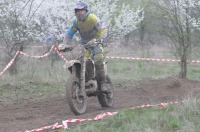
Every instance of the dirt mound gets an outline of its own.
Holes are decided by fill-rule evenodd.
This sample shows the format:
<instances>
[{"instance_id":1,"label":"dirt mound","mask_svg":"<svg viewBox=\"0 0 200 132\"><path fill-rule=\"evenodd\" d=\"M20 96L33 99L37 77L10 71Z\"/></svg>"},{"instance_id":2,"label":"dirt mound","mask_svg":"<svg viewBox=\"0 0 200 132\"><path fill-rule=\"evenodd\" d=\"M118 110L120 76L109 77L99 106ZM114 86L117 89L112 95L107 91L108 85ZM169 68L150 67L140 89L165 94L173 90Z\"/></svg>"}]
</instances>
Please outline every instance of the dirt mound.
<instances>
[{"instance_id":1,"label":"dirt mound","mask_svg":"<svg viewBox=\"0 0 200 132\"><path fill-rule=\"evenodd\" d=\"M50 98L46 100L39 102L34 102L30 101L14 103L9 105L3 105L3 103L0 103L0 131L8 132L13 131L20 131L20 130L24 131L28 129L32 129L42 127L46 125L51 125L57 122L61 123L61 121L70 118L91 118L95 116L100 113L107 111L116 111L121 108L130 107L145 104L154 104L162 102L167 102L187 99L189 97L195 97L200 98L200 82L196 81L184 80L179 79L175 77L167 77L167 78L155 80L149 80L138 82L136 83L132 81L124 83L116 84L114 82L115 92L115 104L113 108L105 109L101 108L96 97L89 98L88 103L87 111L85 114L78 117L73 114L70 110L63 96L59 96L54 98ZM130 86L125 91L122 87L126 85Z\"/></svg>"},{"instance_id":2,"label":"dirt mound","mask_svg":"<svg viewBox=\"0 0 200 132\"><path fill-rule=\"evenodd\" d=\"M140 92L137 93L140 94L143 99L145 98L149 99L150 102L162 102L167 101L182 100L188 98L188 96L194 96L194 90L198 91L199 89L200 91L200 83L196 81L184 80L174 77L168 77L164 79L153 80L149 80L141 82L137 87L136 85L136 89ZM197 97L198 94L196 94ZM197 93L199 92L195 92ZM145 92L142 92L143 91Z\"/></svg>"}]
</instances>

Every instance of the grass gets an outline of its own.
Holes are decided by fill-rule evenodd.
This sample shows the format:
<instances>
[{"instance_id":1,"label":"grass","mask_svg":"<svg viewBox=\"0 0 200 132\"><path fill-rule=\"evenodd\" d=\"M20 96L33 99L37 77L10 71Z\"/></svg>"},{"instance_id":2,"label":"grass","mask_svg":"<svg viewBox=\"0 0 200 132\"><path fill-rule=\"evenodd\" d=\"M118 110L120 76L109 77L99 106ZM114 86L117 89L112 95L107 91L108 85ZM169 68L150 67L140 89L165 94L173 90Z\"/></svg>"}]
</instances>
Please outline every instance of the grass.
<instances>
[{"instance_id":1,"label":"grass","mask_svg":"<svg viewBox=\"0 0 200 132\"><path fill-rule=\"evenodd\" d=\"M65 88L62 84L58 84L41 82L31 82L29 83L20 83L16 85L17 84L6 84L0 85L0 101L2 102L9 103L21 101L26 100L32 100L36 101L38 100L42 100L46 98L58 96L64 96L65 94Z\"/></svg>"},{"instance_id":2,"label":"grass","mask_svg":"<svg viewBox=\"0 0 200 132\"><path fill-rule=\"evenodd\" d=\"M117 115L108 118L98 122L84 122L74 128L66 131L85 132L119 132L123 131L128 132L136 131L149 132L163 132L174 131L189 132L187 131L197 132L200 128L200 105L197 101L190 98L190 100L181 104L175 105L170 105L164 108L158 107L139 109L132 110L128 109L121 110ZM7 102L5 103L27 100L25 99L40 100L55 96L64 96L65 92L65 85L69 72L63 69L64 60L57 60L52 62L52 58L50 57L45 58L41 59L35 59L23 57L18 68L19 72L15 75L9 75L7 70L0 78L0 102ZM180 68L177 62L172 62L144 61L134 60L107 59L108 63L108 73L112 80L114 85L120 84L121 82L132 81L136 81L148 79L152 79L163 78L170 75L178 75ZM199 64L195 63L188 63L188 79L193 80L200 80L200 75ZM151 52L147 52L146 56L155 54ZM6 66L2 64L0 66L0 71ZM142 52L134 52L134 54L140 53ZM132 54L132 51L127 53ZM124 87L118 90L123 90Z\"/></svg>"},{"instance_id":3,"label":"grass","mask_svg":"<svg viewBox=\"0 0 200 132\"><path fill-rule=\"evenodd\" d=\"M174 64L172 63L167 65L166 62L158 62L142 61L124 60L107 60L109 61L108 66L108 70L111 76L115 76L114 77L113 79L117 79L121 80L126 79L140 80L149 79L153 79L164 76L169 75L177 75L178 73L178 66L175 62Z\"/></svg>"},{"instance_id":4,"label":"grass","mask_svg":"<svg viewBox=\"0 0 200 132\"><path fill-rule=\"evenodd\" d=\"M101 132L123 132L121 131L130 132L170 132L175 131L186 132L190 131L195 132L199 132L200 128L199 123L200 125L200 103L195 100L191 99L183 103L175 105L167 105L169 106L163 108L161 107L153 107L138 109L131 110L129 109L124 109L120 111L119 112L119 113L115 115L97 122L85 122L76 126L77 127L75 127L65 131L68 132L94 132L92 131ZM60 130L63 131L65 130Z\"/></svg>"},{"instance_id":5,"label":"grass","mask_svg":"<svg viewBox=\"0 0 200 132\"><path fill-rule=\"evenodd\" d=\"M63 68L64 62L62 59L55 60L55 58L51 56L45 58L39 59L30 58L24 56L18 64L18 74L14 75L9 75L7 70L0 78L0 90L4 90L3 98L4 96L9 97L16 100L16 89L22 99L26 94L24 94L28 92L27 97L38 91L39 95L47 95L55 93L65 93L65 84L70 72ZM144 80L147 79L153 79L164 78L171 75L178 75L180 70L178 63L174 62L145 61L137 60L108 59L106 59L108 62L108 73L112 80L114 85L116 84L120 84L120 82ZM200 72L198 63L188 63L188 79L193 80L200 80L200 74L197 74ZM150 56L154 56L155 53L150 51L146 52L134 51L136 55L142 54L146 57L150 55ZM29 54L39 55L43 53L38 53L34 50ZM128 54L132 54L134 52L129 50ZM2 63L0 69L2 69L5 67ZM10 90L7 90L10 86L14 87ZM155 57L158 58L164 58L162 57ZM116 53L114 56L118 56ZM172 58L171 56L166 58ZM165 50L165 54L167 53ZM14 92L11 90L15 90ZM48 96L43 96L46 97Z\"/></svg>"},{"instance_id":6,"label":"grass","mask_svg":"<svg viewBox=\"0 0 200 132\"><path fill-rule=\"evenodd\" d=\"M61 66L65 63L61 61L55 61L53 67L51 64L51 58L36 59L24 57L21 61L22 61L18 67L18 74L14 75L9 75L8 71L5 72L0 78L0 101L6 103L26 100L27 99L38 100L42 100L46 98L57 96L64 96L65 92L65 88L66 80L68 76L68 72Z\"/></svg>"}]
</instances>

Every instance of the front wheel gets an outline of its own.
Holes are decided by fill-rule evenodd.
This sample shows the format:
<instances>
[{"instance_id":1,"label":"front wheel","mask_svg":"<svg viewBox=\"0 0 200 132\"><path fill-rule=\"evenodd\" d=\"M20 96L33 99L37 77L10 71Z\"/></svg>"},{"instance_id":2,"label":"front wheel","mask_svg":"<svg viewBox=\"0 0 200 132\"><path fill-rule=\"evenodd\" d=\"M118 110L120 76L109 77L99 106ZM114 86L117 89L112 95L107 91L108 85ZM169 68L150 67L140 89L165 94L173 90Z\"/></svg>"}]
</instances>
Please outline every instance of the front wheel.
<instances>
[{"instance_id":1,"label":"front wheel","mask_svg":"<svg viewBox=\"0 0 200 132\"><path fill-rule=\"evenodd\" d=\"M66 95L70 108L75 115L79 115L85 113L87 105L87 96L84 97L79 95L80 93L80 86L79 79L75 77L70 77L67 82L66 89Z\"/></svg>"},{"instance_id":2,"label":"front wheel","mask_svg":"<svg viewBox=\"0 0 200 132\"><path fill-rule=\"evenodd\" d=\"M114 100L113 99L114 95L114 91L112 83L110 78L107 74L106 76L106 82L109 89L110 93L100 93L98 96L99 103L100 103L102 107L112 107L114 104ZM100 87L100 83L98 86Z\"/></svg>"}]
</instances>

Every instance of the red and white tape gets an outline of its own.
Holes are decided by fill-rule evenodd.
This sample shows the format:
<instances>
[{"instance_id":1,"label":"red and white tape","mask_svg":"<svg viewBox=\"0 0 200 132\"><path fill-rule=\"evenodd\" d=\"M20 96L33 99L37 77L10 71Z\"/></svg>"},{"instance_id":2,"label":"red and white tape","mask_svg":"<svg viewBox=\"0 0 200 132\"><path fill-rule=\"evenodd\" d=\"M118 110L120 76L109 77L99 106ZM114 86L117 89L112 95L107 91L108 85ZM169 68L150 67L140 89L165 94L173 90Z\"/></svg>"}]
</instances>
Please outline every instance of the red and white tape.
<instances>
[{"instance_id":1,"label":"red and white tape","mask_svg":"<svg viewBox=\"0 0 200 132\"><path fill-rule=\"evenodd\" d=\"M4 71L0 72L0 76L13 64L15 59L19 53L19 52L18 50L14 56L3 70Z\"/></svg>"},{"instance_id":2,"label":"red and white tape","mask_svg":"<svg viewBox=\"0 0 200 132\"><path fill-rule=\"evenodd\" d=\"M36 132L43 131L49 129L58 129L62 128L65 129L69 129L68 127L68 123L77 123L85 121L95 121L100 120L106 117L107 116L111 116L116 114L119 112L105 112L105 113L97 115L95 118L91 118L90 120L90 118L82 119L83 118L75 119L70 119L63 121L62 120L62 125L58 125L58 123L57 123L53 125L43 127L36 129L24 131L27 132ZM175 102L165 103L161 103L153 105L149 104L142 105L140 106L132 107L129 109L137 109L151 107L157 107L157 106L161 107L165 107L169 105L170 104L177 104L180 102L176 101ZM185 102L186 100L185 101L181 101L181 102Z\"/></svg>"},{"instance_id":3,"label":"red and white tape","mask_svg":"<svg viewBox=\"0 0 200 132\"><path fill-rule=\"evenodd\" d=\"M134 60L141 60L152 61L156 61L171 62L180 62L181 60L167 59L152 58L139 58L125 57L117 57L109 56L105 56L105 58L112 59L119 59ZM199 63L200 61L200 60L189 60L186 62L194 62Z\"/></svg>"},{"instance_id":4,"label":"red and white tape","mask_svg":"<svg viewBox=\"0 0 200 132\"><path fill-rule=\"evenodd\" d=\"M59 51L56 47L56 45L54 48L60 57L65 61L67 61L65 57L63 56L61 52L59 52Z\"/></svg>"},{"instance_id":5,"label":"red and white tape","mask_svg":"<svg viewBox=\"0 0 200 132\"><path fill-rule=\"evenodd\" d=\"M106 117L107 116L111 116L116 114L119 112L105 112L105 113L97 115L95 118L81 119L83 118L75 119L70 119L63 121L62 120L62 125L58 125L58 123L53 124L55 125L46 126L39 128L31 130L27 130L24 132L37 132L46 130L53 129L53 130L62 128L63 129L69 129L68 127L68 123L72 123L77 122L75 123L86 121L95 121L100 120Z\"/></svg>"},{"instance_id":6,"label":"red and white tape","mask_svg":"<svg viewBox=\"0 0 200 132\"><path fill-rule=\"evenodd\" d=\"M24 132L37 132L51 129L53 130L58 129L62 129L60 128L64 129L68 129L68 124L65 122L63 122L62 125L58 125L58 123L52 124L54 125L46 126L39 128L31 130L27 130Z\"/></svg>"},{"instance_id":7,"label":"red and white tape","mask_svg":"<svg viewBox=\"0 0 200 132\"><path fill-rule=\"evenodd\" d=\"M95 118L87 119L80 119L82 118L78 119L69 119L63 122L73 123L76 123L86 121L95 121L100 120L106 117L107 116L111 116L116 114L119 112L105 112L105 113L97 115Z\"/></svg>"},{"instance_id":8,"label":"red and white tape","mask_svg":"<svg viewBox=\"0 0 200 132\"><path fill-rule=\"evenodd\" d=\"M49 55L52 50L54 49L55 45L53 45L49 51L43 55L39 56L32 56L25 53L21 51L18 52L21 54L29 57L38 59L43 58Z\"/></svg>"},{"instance_id":9,"label":"red and white tape","mask_svg":"<svg viewBox=\"0 0 200 132\"><path fill-rule=\"evenodd\" d=\"M38 59L40 59L48 56L52 50L57 46L53 45L50 50L46 53L42 55L38 56L32 56L25 53L21 51L17 51L15 55L3 70L4 71L0 72L0 77L14 62L14 61L18 54L20 54L30 57Z\"/></svg>"},{"instance_id":10,"label":"red and white tape","mask_svg":"<svg viewBox=\"0 0 200 132\"><path fill-rule=\"evenodd\" d=\"M18 54L22 54L26 56L36 58L38 59L43 58L49 55L52 50L54 49L64 61L67 61L65 57L62 54L56 47L57 46L53 45L48 53L43 54L45 55L37 56L32 56L25 53L21 51L17 51L14 57L13 58L7 65L1 73L0 71L0 76L12 65L15 59ZM112 59L119 59L134 60L143 60L152 61L156 61L171 62L180 62L180 60L168 59L151 58L140 58L124 57L117 57L109 56L105 56L105 58ZM189 60L186 62L194 62L199 63L200 61L200 60Z\"/></svg>"},{"instance_id":11,"label":"red and white tape","mask_svg":"<svg viewBox=\"0 0 200 132\"><path fill-rule=\"evenodd\" d=\"M165 107L169 105L170 104L178 104L178 102L176 101L174 102L166 103L162 103L153 105L149 104L145 104L140 106L132 107L129 109L136 109L141 108L154 107L158 106L163 107ZM184 102L183 100L182 102Z\"/></svg>"}]
</instances>

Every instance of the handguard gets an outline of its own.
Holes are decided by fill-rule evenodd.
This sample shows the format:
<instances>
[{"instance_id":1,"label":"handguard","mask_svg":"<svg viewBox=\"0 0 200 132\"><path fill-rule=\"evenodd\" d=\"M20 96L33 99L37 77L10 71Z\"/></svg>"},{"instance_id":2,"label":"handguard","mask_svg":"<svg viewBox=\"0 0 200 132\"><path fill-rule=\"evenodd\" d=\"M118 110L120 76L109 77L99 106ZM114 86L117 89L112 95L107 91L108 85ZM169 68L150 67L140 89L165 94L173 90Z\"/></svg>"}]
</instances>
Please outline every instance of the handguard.
<instances>
[{"instance_id":1,"label":"handguard","mask_svg":"<svg viewBox=\"0 0 200 132\"><path fill-rule=\"evenodd\" d=\"M70 51L74 48L72 46L64 44L59 44L58 49L58 50L62 52Z\"/></svg>"}]
</instances>

